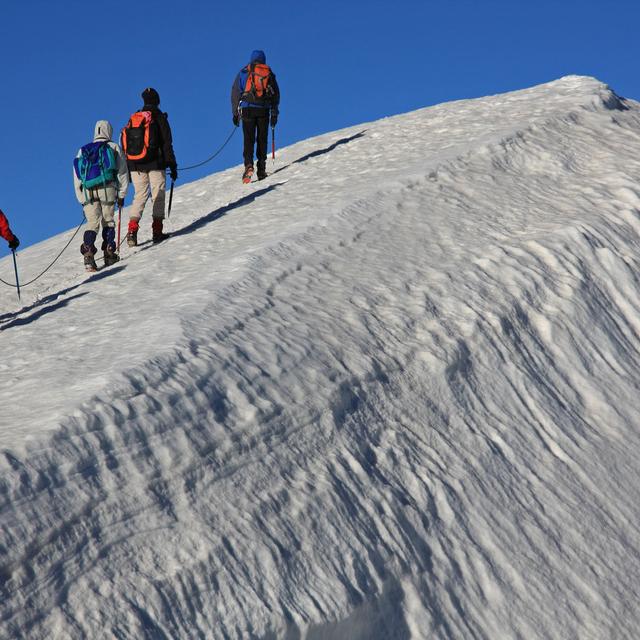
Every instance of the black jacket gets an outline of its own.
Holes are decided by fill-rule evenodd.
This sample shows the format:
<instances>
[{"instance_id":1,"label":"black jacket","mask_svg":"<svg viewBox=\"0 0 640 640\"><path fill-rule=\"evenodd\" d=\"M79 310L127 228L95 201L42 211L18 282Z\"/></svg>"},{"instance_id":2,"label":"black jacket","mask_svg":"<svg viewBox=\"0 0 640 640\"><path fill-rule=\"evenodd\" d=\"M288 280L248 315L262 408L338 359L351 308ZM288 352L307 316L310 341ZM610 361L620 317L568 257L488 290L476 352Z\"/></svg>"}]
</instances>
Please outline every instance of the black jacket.
<instances>
[{"instance_id":1,"label":"black jacket","mask_svg":"<svg viewBox=\"0 0 640 640\"><path fill-rule=\"evenodd\" d=\"M150 132L151 143L149 157L143 161L127 160L129 171L141 171L164 170L167 168L176 168L177 164L172 143L172 134L167 114L159 110L157 106L144 104L140 111L150 111L152 114L152 126L154 130Z\"/></svg>"}]
</instances>

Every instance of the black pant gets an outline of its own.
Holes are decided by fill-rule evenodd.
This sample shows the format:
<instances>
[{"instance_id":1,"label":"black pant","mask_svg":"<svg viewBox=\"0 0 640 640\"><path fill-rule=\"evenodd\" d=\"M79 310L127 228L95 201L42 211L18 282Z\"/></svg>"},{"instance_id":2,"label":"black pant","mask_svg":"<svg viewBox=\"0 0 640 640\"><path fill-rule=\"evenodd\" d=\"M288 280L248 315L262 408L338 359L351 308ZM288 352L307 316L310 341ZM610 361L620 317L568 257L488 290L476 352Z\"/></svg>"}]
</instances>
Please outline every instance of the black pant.
<instances>
[{"instance_id":1,"label":"black pant","mask_svg":"<svg viewBox=\"0 0 640 640\"><path fill-rule=\"evenodd\" d=\"M259 170L264 168L266 164L268 140L269 110L250 107L242 110L242 119L244 142L244 166L253 165L254 149L254 145L256 145L256 156Z\"/></svg>"}]
</instances>

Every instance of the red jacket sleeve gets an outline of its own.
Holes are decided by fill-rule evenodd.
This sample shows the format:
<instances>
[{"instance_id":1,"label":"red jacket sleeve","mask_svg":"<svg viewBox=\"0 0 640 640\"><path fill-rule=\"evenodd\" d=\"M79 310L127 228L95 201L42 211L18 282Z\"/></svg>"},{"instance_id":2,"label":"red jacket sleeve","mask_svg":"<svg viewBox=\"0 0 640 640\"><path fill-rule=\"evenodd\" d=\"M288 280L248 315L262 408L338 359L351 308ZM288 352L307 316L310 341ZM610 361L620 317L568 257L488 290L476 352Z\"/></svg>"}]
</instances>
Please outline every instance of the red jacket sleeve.
<instances>
[{"instance_id":1,"label":"red jacket sleeve","mask_svg":"<svg viewBox=\"0 0 640 640\"><path fill-rule=\"evenodd\" d=\"M4 213L0 209L0 236L9 242L14 238L14 234L11 232L8 221Z\"/></svg>"}]
</instances>

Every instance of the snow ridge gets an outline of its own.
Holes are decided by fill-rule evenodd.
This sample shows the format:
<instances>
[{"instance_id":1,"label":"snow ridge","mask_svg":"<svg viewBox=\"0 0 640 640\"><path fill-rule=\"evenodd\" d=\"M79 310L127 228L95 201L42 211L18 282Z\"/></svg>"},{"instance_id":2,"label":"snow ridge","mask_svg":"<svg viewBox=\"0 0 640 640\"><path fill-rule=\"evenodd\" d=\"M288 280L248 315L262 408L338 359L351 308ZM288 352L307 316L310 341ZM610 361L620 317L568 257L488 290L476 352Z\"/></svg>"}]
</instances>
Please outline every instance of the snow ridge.
<instances>
[{"instance_id":1,"label":"snow ridge","mask_svg":"<svg viewBox=\"0 0 640 640\"><path fill-rule=\"evenodd\" d=\"M634 637L639 578L638 385L640 378L640 218L639 165L640 109L591 78L570 77L522 92L446 104L309 141L283 151L285 171L271 175L272 189L235 209L212 203L209 189L228 194L236 170L179 189L175 202L191 209L193 232L131 257L122 273L85 285L90 292L127 276L140 297L140 310L149 309L141 287L160 283L142 272L180 241L186 248L167 271L179 279L161 312L170 316L169 345L119 370L111 382L84 381L91 392L31 443L4 448L0 463L0 636L39 638L497 638ZM209 258L218 282L212 286L188 251ZM18 342L26 325L9 328ZM74 299L75 314L92 314ZM130 327L126 309L115 321ZM200 224L206 210L213 224Z\"/></svg>"}]
</instances>

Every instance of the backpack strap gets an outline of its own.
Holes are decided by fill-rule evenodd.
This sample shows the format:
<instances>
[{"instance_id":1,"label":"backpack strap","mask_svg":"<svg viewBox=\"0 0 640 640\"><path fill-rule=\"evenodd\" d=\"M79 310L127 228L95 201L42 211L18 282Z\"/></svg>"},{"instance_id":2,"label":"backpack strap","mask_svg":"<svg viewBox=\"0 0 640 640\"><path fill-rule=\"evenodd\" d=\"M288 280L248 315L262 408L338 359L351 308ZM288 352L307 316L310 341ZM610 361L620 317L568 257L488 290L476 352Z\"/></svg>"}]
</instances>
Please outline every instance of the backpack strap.
<instances>
[{"instance_id":1,"label":"backpack strap","mask_svg":"<svg viewBox=\"0 0 640 640\"><path fill-rule=\"evenodd\" d=\"M99 146L98 153L98 160L101 172L102 180L105 193L105 202L108 201L107 183L106 180L104 160L103 150L106 146L108 144L104 141L100 147Z\"/></svg>"},{"instance_id":2,"label":"backpack strap","mask_svg":"<svg viewBox=\"0 0 640 640\"><path fill-rule=\"evenodd\" d=\"M84 195L85 200L84 205L90 202L87 191L88 191L84 185L85 183L88 169L86 153L84 147L81 150L81 160L79 163L81 187Z\"/></svg>"},{"instance_id":3,"label":"backpack strap","mask_svg":"<svg viewBox=\"0 0 640 640\"><path fill-rule=\"evenodd\" d=\"M248 78L250 82L249 87L250 87L250 91L255 92L255 82L254 78L255 68L255 63L250 63L248 66ZM246 90L245 88L245 92L246 94Z\"/></svg>"}]
</instances>

